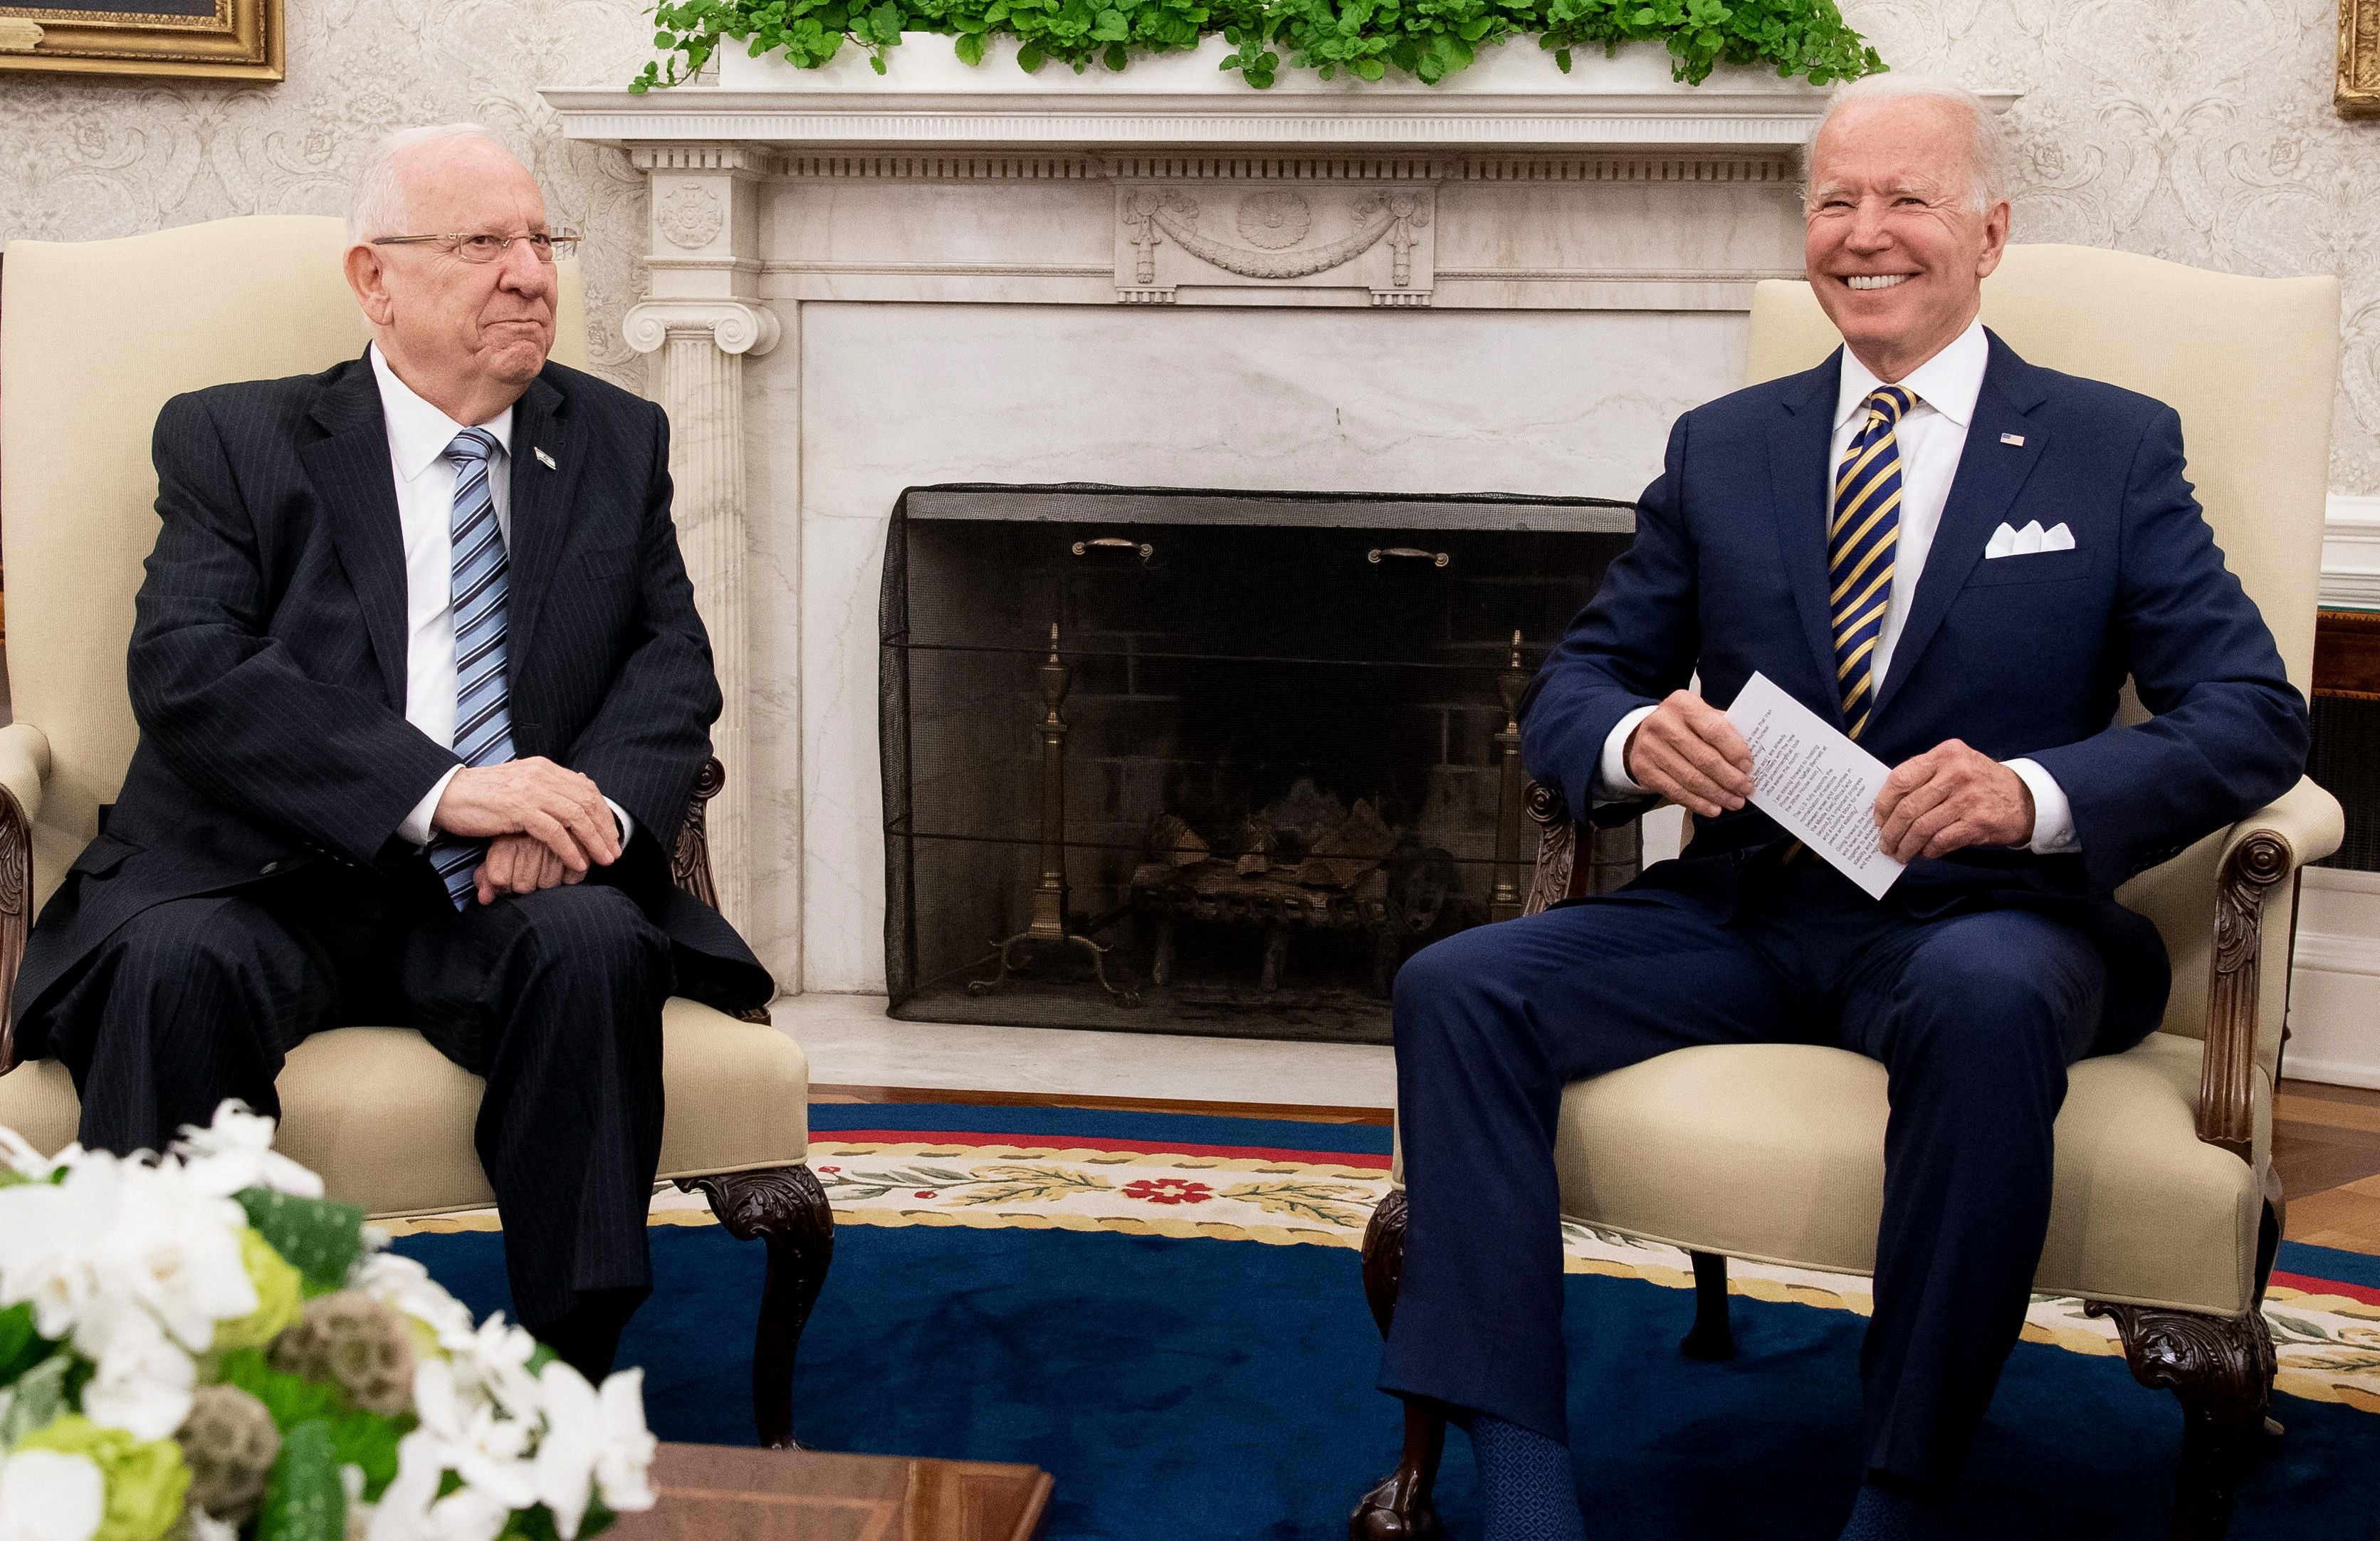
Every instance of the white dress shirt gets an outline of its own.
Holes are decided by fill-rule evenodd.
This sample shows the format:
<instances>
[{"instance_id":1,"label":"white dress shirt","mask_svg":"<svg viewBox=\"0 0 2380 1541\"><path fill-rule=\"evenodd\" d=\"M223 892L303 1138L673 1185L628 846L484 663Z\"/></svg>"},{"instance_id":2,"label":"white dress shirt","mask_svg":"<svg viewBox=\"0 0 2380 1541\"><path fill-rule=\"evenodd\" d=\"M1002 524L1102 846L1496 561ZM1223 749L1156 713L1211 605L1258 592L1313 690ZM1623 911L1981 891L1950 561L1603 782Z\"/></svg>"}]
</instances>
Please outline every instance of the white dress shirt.
<instances>
[{"instance_id":1,"label":"white dress shirt","mask_svg":"<svg viewBox=\"0 0 2380 1541\"><path fill-rule=\"evenodd\" d=\"M1988 363L1989 341L1979 318L1947 346L1898 382L1914 394L1917 401L1897 424L1896 438L1901 467L1902 490L1890 596L1872 660L1875 687L1880 695L1958 468ZM2032 794L2035 818L2029 848L2044 855L2079 850L2069 800L2049 772L2030 758L2006 761ZM1838 467L1864 421L1864 403L1882 382L1846 347L1841 350L1840 376L1828 464ZM1630 734L1655 709L1647 706L1624 715L1606 741L1599 779L1606 793L1616 796L1641 795L1646 792L1625 773L1625 748ZM1833 513L1829 504L1810 512L1822 528Z\"/></svg>"},{"instance_id":2,"label":"white dress shirt","mask_svg":"<svg viewBox=\"0 0 2380 1541\"><path fill-rule=\"evenodd\" d=\"M375 344L368 350L381 394L395 483L407 587L407 626L405 718L441 746L452 747L458 700L452 599L452 523L456 466L444 453L465 428L408 387L393 370ZM510 406L479 427L495 439L497 451L490 459L489 487L501 535L509 548L509 443L515 413ZM432 837L431 815L459 766L443 775L397 828L401 837L417 845L427 845ZM634 828L625 811L607 798L625 843Z\"/></svg>"}]
</instances>

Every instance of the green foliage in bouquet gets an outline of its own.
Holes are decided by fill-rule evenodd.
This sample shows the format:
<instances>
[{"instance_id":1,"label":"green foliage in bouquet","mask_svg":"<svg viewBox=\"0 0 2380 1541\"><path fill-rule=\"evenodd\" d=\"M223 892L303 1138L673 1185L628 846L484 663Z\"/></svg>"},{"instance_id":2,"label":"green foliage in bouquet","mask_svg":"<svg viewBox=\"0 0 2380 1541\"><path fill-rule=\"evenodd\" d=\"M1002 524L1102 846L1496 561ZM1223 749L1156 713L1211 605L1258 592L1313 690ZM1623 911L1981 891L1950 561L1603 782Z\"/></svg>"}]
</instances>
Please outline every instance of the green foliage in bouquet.
<instances>
[{"instance_id":1,"label":"green foliage in bouquet","mask_svg":"<svg viewBox=\"0 0 2380 1541\"><path fill-rule=\"evenodd\" d=\"M55 1346L37 1332L32 1306L28 1302L0 1312L0 1385L7 1385L54 1353Z\"/></svg>"},{"instance_id":2,"label":"green foliage in bouquet","mask_svg":"<svg viewBox=\"0 0 2380 1541\"><path fill-rule=\"evenodd\" d=\"M234 1195L262 1239L302 1276L310 1294L341 1289L362 1250L361 1229L365 1215L359 1206L301 1197L252 1186Z\"/></svg>"},{"instance_id":3,"label":"green foliage in bouquet","mask_svg":"<svg viewBox=\"0 0 2380 1541\"><path fill-rule=\"evenodd\" d=\"M222 1382L248 1392L262 1404L283 1435L282 1458L289 1460L287 1439L300 1427L321 1426L333 1456L332 1470L349 1463L359 1468L365 1476L364 1497L377 1502L398 1469L398 1442L416 1424L412 1416L392 1417L353 1407L339 1388L273 1369L261 1353L251 1350L224 1356L217 1366Z\"/></svg>"},{"instance_id":4,"label":"green foliage in bouquet","mask_svg":"<svg viewBox=\"0 0 2380 1541\"><path fill-rule=\"evenodd\" d=\"M259 1541L346 1541L346 1496L339 1474L337 1449L328 1422L314 1418L286 1429L266 1489L259 1528Z\"/></svg>"},{"instance_id":5,"label":"green foliage in bouquet","mask_svg":"<svg viewBox=\"0 0 2380 1541\"><path fill-rule=\"evenodd\" d=\"M1093 63L1122 71L1135 55L1193 50L1205 36L1221 34L1236 50L1221 65L1258 89L1273 84L1283 63L1330 79L1343 72L1371 82L1394 70L1433 85L1470 65L1480 48L1515 37L1534 37L1567 73L1574 49L1653 41L1668 47L1675 79L1700 84L1718 64L1767 66L1821 85L1882 70L1882 59L1842 18L1835 0L659 0L654 44L666 57L648 64L629 90L674 85L693 77L728 40L745 44L752 56L779 52L799 67L822 67L847 43L868 50L879 74L905 32L952 35L958 58L978 66L993 35L1020 39L1019 65L1031 73L1051 59L1082 72Z\"/></svg>"}]
</instances>

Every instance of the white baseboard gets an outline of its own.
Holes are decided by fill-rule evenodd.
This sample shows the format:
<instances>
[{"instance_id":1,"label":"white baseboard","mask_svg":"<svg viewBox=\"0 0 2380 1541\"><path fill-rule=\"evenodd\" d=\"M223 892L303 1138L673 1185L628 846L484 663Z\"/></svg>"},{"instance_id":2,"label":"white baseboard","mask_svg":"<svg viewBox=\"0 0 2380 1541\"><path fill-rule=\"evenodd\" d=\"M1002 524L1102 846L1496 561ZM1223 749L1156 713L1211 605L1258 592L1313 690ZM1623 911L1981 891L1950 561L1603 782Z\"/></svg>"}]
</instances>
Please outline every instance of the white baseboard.
<instances>
[{"instance_id":1,"label":"white baseboard","mask_svg":"<svg viewBox=\"0 0 2380 1541\"><path fill-rule=\"evenodd\" d=\"M2309 1059L2292 1051L2285 1055L2282 1068L2285 1081L2302 1081L2332 1086L2374 1089L2380 1089L2380 1065L2350 1062Z\"/></svg>"},{"instance_id":2,"label":"white baseboard","mask_svg":"<svg viewBox=\"0 0 2380 1541\"><path fill-rule=\"evenodd\" d=\"M2373 1011L2374 979L2380 978L2380 937L2300 928L2296 936L2289 1018L2291 1033L2282 1069L2289 1078L2362 1087L2380 1087L2380 1013ZM2317 872L2329 880L2346 877L2368 879L2370 875L2314 869L2308 873L2310 889ZM2335 882L2322 885L2349 888Z\"/></svg>"},{"instance_id":3,"label":"white baseboard","mask_svg":"<svg viewBox=\"0 0 2380 1541\"><path fill-rule=\"evenodd\" d=\"M2328 496L2319 593L2323 605L2380 608L2380 496L2333 493Z\"/></svg>"}]
</instances>

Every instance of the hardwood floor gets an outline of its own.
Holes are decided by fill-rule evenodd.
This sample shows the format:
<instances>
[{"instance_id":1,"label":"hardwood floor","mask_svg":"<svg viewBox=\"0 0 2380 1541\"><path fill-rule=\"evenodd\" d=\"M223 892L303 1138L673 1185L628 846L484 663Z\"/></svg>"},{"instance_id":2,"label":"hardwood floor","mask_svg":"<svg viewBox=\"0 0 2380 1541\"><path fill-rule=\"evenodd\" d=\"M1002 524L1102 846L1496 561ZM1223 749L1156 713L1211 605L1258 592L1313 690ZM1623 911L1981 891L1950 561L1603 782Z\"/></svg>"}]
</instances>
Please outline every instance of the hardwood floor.
<instances>
[{"instance_id":1,"label":"hardwood floor","mask_svg":"<svg viewBox=\"0 0 2380 1541\"><path fill-rule=\"evenodd\" d=\"M2292 1241L2380 1255L2380 1091L2283 1080L2275 1106L2274 1157L2288 1198L2287 1236Z\"/></svg>"},{"instance_id":2,"label":"hardwood floor","mask_svg":"<svg viewBox=\"0 0 2380 1541\"><path fill-rule=\"evenodd\" d=\"M2289 1201L2287 1234L2291 1241L2380 1255L2380 1092L2285 1080L2275 1103L2274 1156ZM812 1087L813 1100L834 1103L940 1102L988 1106L1064 1106L1134 1111L1180 1112L1346 1124L1387 1125L1393 1115L1386 1109L1138 1098L1057 1094L947 1090L823 1084Z\"/></svg>"}]
</instances>

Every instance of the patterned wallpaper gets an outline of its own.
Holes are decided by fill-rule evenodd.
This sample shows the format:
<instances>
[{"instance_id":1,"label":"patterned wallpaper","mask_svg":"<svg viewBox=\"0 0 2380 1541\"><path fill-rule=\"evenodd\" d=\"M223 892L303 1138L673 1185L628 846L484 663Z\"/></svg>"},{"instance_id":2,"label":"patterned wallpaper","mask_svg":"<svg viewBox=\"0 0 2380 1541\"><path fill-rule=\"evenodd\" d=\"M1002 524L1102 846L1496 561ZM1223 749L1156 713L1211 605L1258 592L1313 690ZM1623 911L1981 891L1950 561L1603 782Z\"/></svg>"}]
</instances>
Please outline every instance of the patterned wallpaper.
<instances>
[{"instance_id":1,"label":"patterned wallpaper","mask_svg":"<svg viewBox=\"0 0 2380 1541\"><path fill-rule=\"evenodd\" d=\"M1846 11L1894 64L2025 91L2012 119L2018 152L2017 237L2119 246L2204 266L2256 273L2338 273L2345 284L2346 360L2336 430L2332 486L2338 491L2380 495L2380 122L2342 123L2328 103L2335 66L2336 0L1847 0ZM620 154L566 142L534 92L538 84L623 81L645 55L650 31L638 0L288 0L288 81L271 88L143 84L18 74L0 78L0 237L94 238L243 212L340 212L351 159L378 133L405 124L474 118L493 127L538 171L558 220L585 230L597 366L624 383L641 384L642 365L618 339L617 319L641 285L642 188Z\"/></svg>"}]
</instances>

